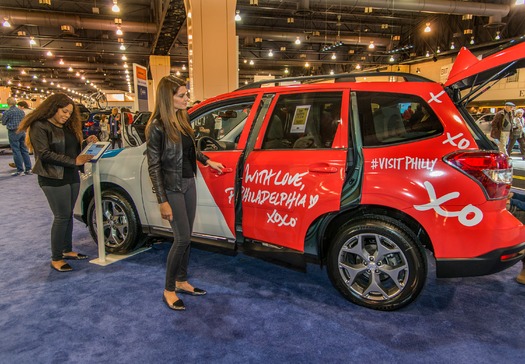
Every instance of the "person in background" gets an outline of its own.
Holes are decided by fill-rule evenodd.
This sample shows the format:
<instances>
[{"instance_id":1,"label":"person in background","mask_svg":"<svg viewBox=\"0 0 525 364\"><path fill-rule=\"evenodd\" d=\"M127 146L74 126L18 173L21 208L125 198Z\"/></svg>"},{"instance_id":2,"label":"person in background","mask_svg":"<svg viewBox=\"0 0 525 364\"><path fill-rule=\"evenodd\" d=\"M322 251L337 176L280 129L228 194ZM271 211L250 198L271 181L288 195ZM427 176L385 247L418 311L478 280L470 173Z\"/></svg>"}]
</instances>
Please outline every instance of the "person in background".
<instances>
[{"instance_id":1,"label":"person in background","mask_svg":"<svg viewBox=\"0 0 525 364\"><path fill-rule=\"evenodd\" d=\"M127 124L130 125L133 123L133 114L132 114L130 109L123 107L121 109L121 114L122 112L125 116Z\"/></svg>"},{"instance_id":2,"label":"person in background","mask_svg":"<svg viewBox=\"0 0 525 364\"><path fill-rule=\"evenodd\" d=\"M525 121L523 117L524 111L523 109L516 109L514 112L514 117L512 120L512 129L510 133L509 142L507 146L507 153L510 157L513 147L516 141L518 141L520 149L520 152L522 156L522 160L525 160L525 135L524 133Z\"/></svg>"},{"instance_id":3,"label":"person in background","mask_svg":"<svg viewBox=\"0 0 525 364\"><path fill-rule=\"evenodd\" d=\"M122 143L120 115L118 112L118 108L113 108L110 116L109 117L109 138L111 142L111 148L115 150L115 144L118 144L118 148L122 148Z\"/></svg>"},{"instance_id":4,"label":"person in background","mask_svg":"<svg viewBox=\"0 0 525 364\"><path fill-rule=\"evenodd\" d=\"M11 175L14 176L28 175L32 174L32 165L28 149L25 143L26 132L17 132L17 130L20 124L27 115L21 109L16 106L16 100L12 97L8 97L6 101L10 109L4 111L2 118L2 124L6 126L8 133L9 144L13 154L13 160L17 170Z\"/></svg>"},{"instance_id":5,"label":"person in background","mask_svg":"<svg viewBox=\"0 0 525 364\"><path fill-rule=\"evenodd\" d=\"M35 159L34 173L38 175L38 182L47 199L54 218L51 230L51 268L60 272L65 272L74 270L64 259L80 260L87 259L87 255L72 251L73 210L79 191L80 182L79 169L93 157L80 154L83 141L82 134L82 124L77 107L72 99L60 92L47 97L32 113L25 117L17 130L21 133L28 133L27 141L30 148L34 151ZM85 140L90 143L98 140L96 136L92 135Z\"/></svg>"},{"instance_id":6,"label":"person in background","mask_svg":"<svg viewBox=\"0 0 525 364\"><path fill-rule=\"evenodd\" d=\"M407 122L408 122L414 113L410 104L405 111L404 111L402 116L406 123Z\"/></svg>"},{"instance_id":7,"label":"person in background","mask_svg":"<svg viewBox=\"0 0 525 364\"><path fill-rule=\"evenodd\" d=\"M28 115L31 111L32 113L32 109L30 109L29 104L25 101L22 100L17 103L17 106L23 111L25 115Z\"/></svg>"},{"instance_id":8,"label":"person in background","mask_svg":"<svg viewBox=\"0 0 525 364\"><path fill-rule=\"evenodd\" d=\"M512 125L513 114L512 111L515 106L513 102L506 102L503 110L498 111L495 116L491 123L491 127L492 127L490 136L494 139L498 146L499 151L507 155L507 146Z\"/></svg>"},{"instance_id":9,"label":"person in background","mask_svg":"<svg viewBox=\"0 0 525 364\"><path fill-rule=\"evenodd\" d=\"M169 222L172 228L174 240L167 258L165 285L163 300L168 307L173 310L184 310L185 306L182 300L178 298L177 293L199 296L206 294L206 291L193 286L188 282L187 271L189 261L191 236L196 210L196 194L195 177L197 170L196 161L215 170L220 174L224 168L222 164L211 160L195 148L194 130L190 124L187 109L189 100L187 88L184 81L173 76L166 76L161 79L156 90L155 106L146 128L148 170L159 205L161 217Z\"/></svg>"},{"instance_id":10,"label":"person in background","mask_svg":"<svg viewBox=\"0 0 525 364\"><path fill-rule=\"evenodd\" d=\"M100 141L104 141L104 142L109 140L109 124L107 118L108 117L104 114L103 113L99 122L100 133L99 136Z\"/></svg>"}]
</instances>

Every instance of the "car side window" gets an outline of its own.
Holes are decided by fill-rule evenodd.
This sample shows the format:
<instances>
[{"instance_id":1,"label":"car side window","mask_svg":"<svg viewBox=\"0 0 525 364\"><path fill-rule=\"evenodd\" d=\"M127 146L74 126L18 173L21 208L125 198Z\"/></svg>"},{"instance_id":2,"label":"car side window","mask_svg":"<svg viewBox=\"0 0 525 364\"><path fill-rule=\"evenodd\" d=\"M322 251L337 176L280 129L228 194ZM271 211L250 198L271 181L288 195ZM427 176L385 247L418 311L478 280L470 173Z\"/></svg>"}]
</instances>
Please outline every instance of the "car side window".
<instances>
[{"instance_id":1,"label":"car side window","mask_svg":"<svg viewBox=\"0 0 525 364\"><path fill-rule=\"evenodd\" d=\"M363 146L377 146L400 143L425 138L432 136L441 134L444 130L442 125L438 118L427 103L420 97L413 95L373 92L360 92L355 94L357 98L358 110L358 116L363 138Z\"/></svg>"},{"instance_id":2,"label":"car side window","mask_svg":"<svg viewBox=\"0 0 525 364\"><path fill-rule=\"evenodd\" d=\"M210 137L217 140L220 140L225 138L234 140L237 135L233 136L231 135L239 126L245 122L250 112L253 103L243 103L235 105L230 105L212 110L191 121L197 138L206 137ZM238 134L240 134L241 129Z\"/></svg>"},{"instance_id":3,"label":"car side window","mask_svg":"<svg viewBox=\"0 0 525 364\"><path fill-rule=\"evenodd\" d=\"M277 100L268 124L262 144L262 149L295 149L330 148L341 119L341 110L342 92L318 92L314 93L308 93L281 95Z\"/></svg>"}]
</instances>

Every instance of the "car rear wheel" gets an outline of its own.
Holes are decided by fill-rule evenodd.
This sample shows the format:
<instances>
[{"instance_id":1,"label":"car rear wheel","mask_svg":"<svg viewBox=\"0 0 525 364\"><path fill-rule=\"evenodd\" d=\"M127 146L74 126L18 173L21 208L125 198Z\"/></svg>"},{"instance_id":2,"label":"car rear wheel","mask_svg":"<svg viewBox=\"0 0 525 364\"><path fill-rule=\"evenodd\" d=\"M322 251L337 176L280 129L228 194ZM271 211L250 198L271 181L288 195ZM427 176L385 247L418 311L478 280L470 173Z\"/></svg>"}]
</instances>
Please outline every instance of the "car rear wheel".
<instances>
[{"instance_id":1,"label":"car rear wheel","mask_svg":"<svg viewBox=\"0 0 525 364\"><path fill-rule=\"evenodd\" d=\"M115 191L107 190L102 193L102 203L103 225L105 248L108 253L125 254L131 252L138 244L141 239L141 233L139 230L139 223L137 215L132 205L125 196ZM94 241L98 243L96 216L94 199L89 203L87 218L90 233Z\"/></svg>"},{"instance_id":2,"label":"car rear wheel","mask_svg":"<svg viewBox=\"0 0 525 364\"><path fill-rule=\"evenodd\" d=\"M393 219L378 215L369 215L365 218L360 219L342 227L334 239L328 255L328 274L333 284L347 299L361 306L379 310L393 310L398 309L412 302L420 293L425 283L427 273L426 256L423 248L417 243L414 234L403 224Z\"/></svg>"}]
</instances>

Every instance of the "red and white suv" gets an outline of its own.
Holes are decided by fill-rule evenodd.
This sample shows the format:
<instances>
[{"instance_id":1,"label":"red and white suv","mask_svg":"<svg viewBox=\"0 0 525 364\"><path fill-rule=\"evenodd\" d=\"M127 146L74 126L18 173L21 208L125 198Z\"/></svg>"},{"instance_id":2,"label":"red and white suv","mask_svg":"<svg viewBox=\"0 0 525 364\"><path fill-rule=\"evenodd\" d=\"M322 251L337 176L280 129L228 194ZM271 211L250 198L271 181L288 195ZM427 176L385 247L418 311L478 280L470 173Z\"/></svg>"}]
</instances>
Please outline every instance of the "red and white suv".
<instances>
[{"instance_id":1,"label":"red and white suv","mask_svg":"<svg viewBox=\"0 0 525 364\"><path fill-rule=\"evenodd\" d=\"M226 173L219 175L200 165L197 178L198 208L193 237L195 241L298 262L314 261L326 264L332 284L351 302L374 309L393 310L408 304L417 297L424 285L427 273L427 248L436 259L437 275L443 277L485 275L506 269L524 257L525 228L505 207L512 179L512 167L508 158L499 153L477 126L465 107L472 97L486 89L487 84L511 74L525 64L525 42L516 42L480 60L464 48L459 54L445 86L414 75L393 73L353 74L303 78L307 83L278 86L264 82L207 100L189 111L195 127L211 126L209 133L200 137L197 145L211 158L226 166ZM161 218L147 170L144 143L136 147L108 152L99 162L103 194L104 227L107 251L123 253L134 249L146 235L171 235L170 226ZM96 224L91 174L84 175L75 214L87 224L96 239ZM414 112L410 118L402 116L409 105Z\"/></svg>"}]
</instances>

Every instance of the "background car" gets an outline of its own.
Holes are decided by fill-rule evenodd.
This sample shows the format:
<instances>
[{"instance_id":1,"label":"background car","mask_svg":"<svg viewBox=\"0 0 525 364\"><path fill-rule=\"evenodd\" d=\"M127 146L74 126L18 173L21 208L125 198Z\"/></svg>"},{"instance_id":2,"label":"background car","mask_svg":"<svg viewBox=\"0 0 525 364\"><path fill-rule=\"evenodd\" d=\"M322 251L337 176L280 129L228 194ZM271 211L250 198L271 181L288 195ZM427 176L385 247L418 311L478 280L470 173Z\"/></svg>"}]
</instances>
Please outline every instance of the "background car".
<instances>
[{"instance_id":1,"label":"background car","mask_svg":"<svg viewBox=\"0 0 525 364\"><path fill-rule=\"evenodd\" d=\"M83 133L84 139L91 135L96 135L97 137L100 132L99 122L102 115L106 115L108 118L111 113L111 109L107 109L105 110L96 110L89 113L86 118L83 122Z\"/></svg>"},{"instance_id":2,"label":"background car","mask_svg":"<svg viewBox=\"0 0 525 364\"><path fill-rule=\"evenodd\" d=\"M491 123L494 118L495 114L496 113L489 113L481 116L476 119L476 124L483 132L486 135L490 138L491 128Z\"/></svg>"},{"instance_id":3,"label":"background car","mask_svg":"<svg viewBox=\"0 0 525 364\"><path fill-rule=\"evenodd\" d=\"M2 105L0 108L0 148L4 148L9 147L9 143L8 132L6 126L1 124L2 116L3 112L8 109L7 105Z\"/></svg>"}]
</instances>

